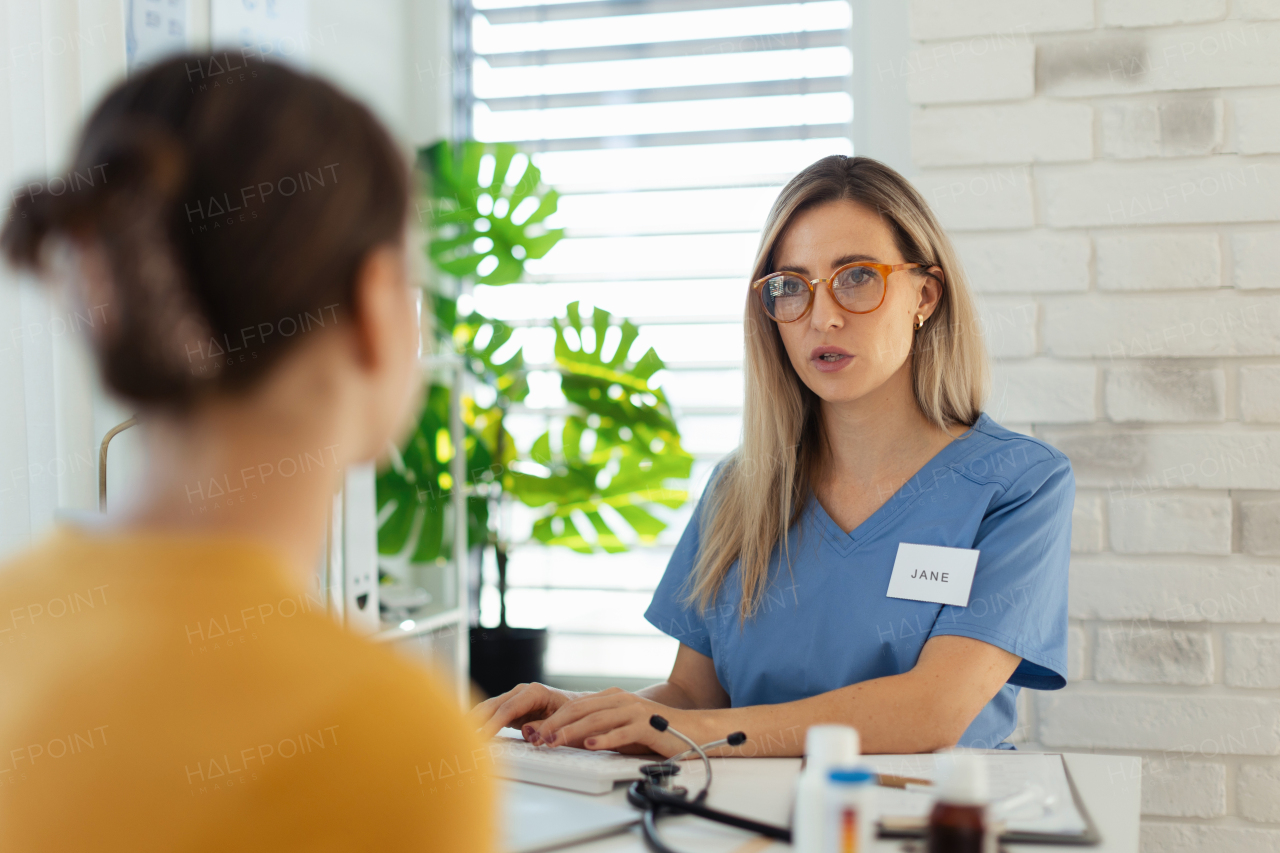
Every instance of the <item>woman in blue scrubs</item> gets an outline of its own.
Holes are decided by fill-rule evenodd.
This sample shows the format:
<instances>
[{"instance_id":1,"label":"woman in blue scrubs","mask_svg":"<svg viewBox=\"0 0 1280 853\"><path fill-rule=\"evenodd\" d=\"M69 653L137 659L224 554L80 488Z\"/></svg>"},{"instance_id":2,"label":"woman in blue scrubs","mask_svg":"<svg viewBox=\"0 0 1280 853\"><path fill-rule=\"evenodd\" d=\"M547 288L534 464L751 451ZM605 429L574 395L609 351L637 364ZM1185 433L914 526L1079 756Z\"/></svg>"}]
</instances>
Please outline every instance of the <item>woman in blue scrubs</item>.
<instances>
[{"instance_id":1,"label":"woman in blue scrubs","mask_svg":"<svg viewBox=\"0 0 1280 853\"><path fill-rule=\"evenodd\" d=\"M810 166L786 185L768 216L746 299L744 420L741 446L716 468L645 615L652 624L681 642L668 680L632 694L616 688L586 695L526 684L476 706L473 716L488 734L512 724L534 743L676 754L685 744L647 723L656 712L700 744L745 730L754 755L800 755L808 725L839 722L857 728L867 753L915 753L953 746L1000 748L1016 727L1019 688L1058 689L1065 685L1068 563L1074 480L1065 455L1041 441L1003 429L981 411L988 384L982 329L954 250L923 199L903 177L872 159L831 156Z\"/></svg>"}]
</instances>

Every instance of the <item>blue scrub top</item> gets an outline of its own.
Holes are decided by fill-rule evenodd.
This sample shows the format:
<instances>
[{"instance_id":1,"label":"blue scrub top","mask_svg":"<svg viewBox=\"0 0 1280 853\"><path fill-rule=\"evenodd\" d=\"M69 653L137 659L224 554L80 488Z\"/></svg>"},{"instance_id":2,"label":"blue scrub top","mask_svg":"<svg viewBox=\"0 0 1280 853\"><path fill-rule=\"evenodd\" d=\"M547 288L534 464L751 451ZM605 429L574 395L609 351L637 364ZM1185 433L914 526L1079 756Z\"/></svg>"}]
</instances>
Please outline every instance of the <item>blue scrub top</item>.
<instances>
[{"instance_id":1,"label":"blue scrub top","mask_svg":"<svg viewBox=\"0 0 1280 853\"><path fill-rule=\"evenodd\" d=\"M738 562L733 564L713 605L704 613L684 602L699 543L699 524L706 498L705 493L676 548L645 616L655 627L713 660L719 680L735 707L789 702L913 668L927 639L941 635L965 636L995 645L1023 658L1012 676L966 730L958 745L977 748L1013 748L1003 742L1017 726L1016 700L1020 688L1058 689L1066 685L1067 599L1071 517L1075 486L1068 458L1047 443L1004 429L984 414L965 435L952 441L852 533L845 533L812 498L790 533L790 573L775 548L767 592L755 616L740 624L738 610L742 590ZM980 550L967 608L885 596L900 542Z\"/></svg>"}]
</instances>

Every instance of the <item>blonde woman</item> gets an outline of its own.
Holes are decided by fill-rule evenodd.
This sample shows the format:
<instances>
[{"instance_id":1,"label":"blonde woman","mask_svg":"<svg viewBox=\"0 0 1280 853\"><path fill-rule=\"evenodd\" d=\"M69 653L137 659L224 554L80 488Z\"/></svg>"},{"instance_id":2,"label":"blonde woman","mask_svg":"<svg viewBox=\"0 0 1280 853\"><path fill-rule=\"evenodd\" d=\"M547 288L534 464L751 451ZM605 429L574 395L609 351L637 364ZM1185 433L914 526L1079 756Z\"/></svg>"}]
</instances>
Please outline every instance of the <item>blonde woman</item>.
<instances>
[{"instance_id":1,"label":"blonde woman","mask_svg":"<svg viewBox=\"0 0 1280 853\"><path fill-rule=\"evenodd\" d=\"M656 712L700 744L744 730L756 755L799 755L808 725L840 722L859 729L867 753L914 753L950 746L1001 748L1016 727L1019 688L1058 689L1066 684L1067 576L1074 482L1068 459L1042 441L1010 432L981 412L987 384L986 356L973 302L951 244L920 195L901 176L874 160L832 155L810 166L786 185L769 214L746 298L746 385L742 444L716 471L676 549L645 618L681 643L668 680L637 692L570 693L526 684L476 707L474 714L489 732L514 724L533 743L674 754L685 744L648 724Z\"/></svg>"}]
</instances>

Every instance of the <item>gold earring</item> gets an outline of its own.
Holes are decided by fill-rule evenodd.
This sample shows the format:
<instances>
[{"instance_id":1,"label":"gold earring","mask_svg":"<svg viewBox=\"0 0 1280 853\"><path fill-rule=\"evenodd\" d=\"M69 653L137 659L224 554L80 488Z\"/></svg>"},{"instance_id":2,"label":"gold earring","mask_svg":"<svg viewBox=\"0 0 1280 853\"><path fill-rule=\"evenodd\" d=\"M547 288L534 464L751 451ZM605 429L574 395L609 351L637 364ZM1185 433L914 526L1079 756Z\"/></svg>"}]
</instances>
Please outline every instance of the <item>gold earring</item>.
<instances>
[{"instance_id":1,"label":"gold earring","mask_svg":"<svg viewBox=\"0 0 1280 853\"><path fill-rule=\"evenodd\" d=\"M924 318L922 314L917 314L916 317L915 322L913 325L913 329L917 330L917 331L921 329L924 323Z\"/></svg>"}]
</instances>

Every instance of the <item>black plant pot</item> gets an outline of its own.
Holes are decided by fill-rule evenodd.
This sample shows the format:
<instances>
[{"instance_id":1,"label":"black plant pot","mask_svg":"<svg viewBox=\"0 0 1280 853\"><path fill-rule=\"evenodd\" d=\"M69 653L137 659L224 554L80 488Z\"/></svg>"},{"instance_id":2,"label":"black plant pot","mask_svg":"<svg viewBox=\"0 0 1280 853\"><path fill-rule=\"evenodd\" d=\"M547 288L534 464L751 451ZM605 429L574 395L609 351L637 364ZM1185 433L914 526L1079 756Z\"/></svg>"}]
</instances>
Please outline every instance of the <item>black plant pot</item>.
<instances>
[{"instance_id":1,"label":"black plant pot","mask_svg":"<svg viewBox=\"0 0 1280 853\"><path fill-rule=\"evenodd\" d=\"M547 644L547 631L543 629L501 627L493 628L472 627L470 631L470 676L488 696L495 696L509 690L518 684L543 680L543 661Z\"/></svg>"}]
</instances>

